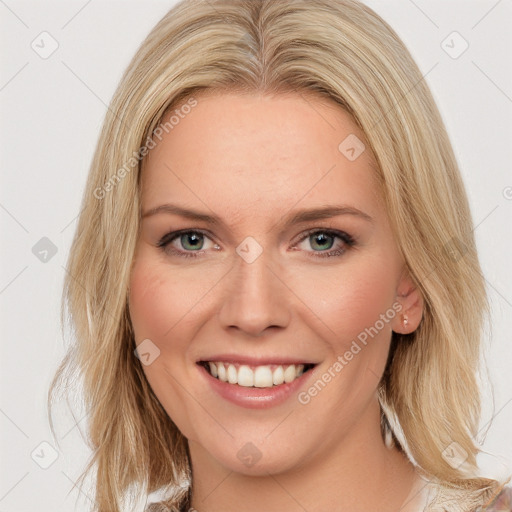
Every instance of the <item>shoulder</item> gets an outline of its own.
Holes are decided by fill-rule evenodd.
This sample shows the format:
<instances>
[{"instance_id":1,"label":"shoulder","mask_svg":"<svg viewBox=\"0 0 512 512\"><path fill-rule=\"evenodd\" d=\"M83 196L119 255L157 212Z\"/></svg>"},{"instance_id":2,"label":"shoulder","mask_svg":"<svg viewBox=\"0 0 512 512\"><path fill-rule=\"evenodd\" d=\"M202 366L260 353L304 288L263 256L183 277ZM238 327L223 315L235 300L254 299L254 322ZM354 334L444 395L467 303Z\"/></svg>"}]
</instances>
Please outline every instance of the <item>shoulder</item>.
<instances>
[{"instance_id":1,"label":"shoulder","mask_svg":"<svg viewBox=\"0 0 512 512\"><path fill-rule=\"evenodd\" d=\"M505 487L491 503L487 507L483 509L486 512L512 512L512 487Z\"/></svg>"}]
</instances>

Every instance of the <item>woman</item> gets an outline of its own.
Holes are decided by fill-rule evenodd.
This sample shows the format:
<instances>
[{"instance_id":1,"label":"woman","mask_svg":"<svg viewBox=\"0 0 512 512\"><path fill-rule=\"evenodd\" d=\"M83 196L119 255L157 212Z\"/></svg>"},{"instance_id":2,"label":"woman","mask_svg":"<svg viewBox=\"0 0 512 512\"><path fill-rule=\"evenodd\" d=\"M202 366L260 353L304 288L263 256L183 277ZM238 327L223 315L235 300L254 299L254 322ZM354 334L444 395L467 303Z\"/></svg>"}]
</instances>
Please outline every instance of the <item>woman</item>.
<instances>
[{"instance_id":1,"label":"woman","mask_svg":"<svg viewBox=\"0 0 512 512\"><path fill-rule=\"evenodd\" d=\"M88 469L97 468L96 511L137 510L155 490L162 494L161 501L146 510L248 511L307 510L451 511L492 510L511 498L503 483L479 476L476 464L479 397L476 379L485 296L463 184L440 115L415 63L393 30L370 9L353 0L216 0L181 2L158 23L134 57L112 101L95 154L69 263L65 297L77 340L58 373L52 390L79 370L90 417L89 432L94 454Z\"/></svg>"}]
</instances>

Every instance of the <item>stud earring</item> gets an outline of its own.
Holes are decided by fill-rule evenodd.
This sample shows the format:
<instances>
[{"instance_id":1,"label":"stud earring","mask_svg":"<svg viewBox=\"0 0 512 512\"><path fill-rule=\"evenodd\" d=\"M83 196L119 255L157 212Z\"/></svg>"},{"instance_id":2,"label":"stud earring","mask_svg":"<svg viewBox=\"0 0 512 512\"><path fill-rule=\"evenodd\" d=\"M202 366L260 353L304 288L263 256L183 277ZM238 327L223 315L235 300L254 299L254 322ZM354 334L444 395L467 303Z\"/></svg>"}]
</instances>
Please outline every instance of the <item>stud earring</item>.
<instances>
[{"instance_id":1,"label":"stud earring","mask_svg":"<svg viewBox=\"0 0 512 512\"><path fill-rule=\"evenodd\" d=\"M404 328L406 328L408 324L408 319L407 315L402 315L403 322Z\"/></svg>"}]
</instances>

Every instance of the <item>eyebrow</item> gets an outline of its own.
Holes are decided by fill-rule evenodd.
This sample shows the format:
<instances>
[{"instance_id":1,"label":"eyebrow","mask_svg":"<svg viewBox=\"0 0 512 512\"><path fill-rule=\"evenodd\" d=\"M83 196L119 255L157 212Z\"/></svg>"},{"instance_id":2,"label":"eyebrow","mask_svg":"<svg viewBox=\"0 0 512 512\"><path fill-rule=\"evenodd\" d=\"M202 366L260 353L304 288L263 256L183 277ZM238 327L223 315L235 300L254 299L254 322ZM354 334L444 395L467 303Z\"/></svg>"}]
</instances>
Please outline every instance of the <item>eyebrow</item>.
<instances>
[{"instance_id":1,"label":"eyebrow","mask_svg":"<svg viewBox=\"0 0 512 512\"><path fill-rule=\"evenodd\" d=\"M342 215L349 215L361 218L366 221L373 222L373 218L366 213L354 207L345 205L328 205L326 206L309 209L303 209L292 212L285 217L284 224L286 226L330 218ZM217 226L226 224L217 216L204 213L172 204L164 204L149 210L142 214L142 218L146 218L158 214L170 214L177 215L192 220L205 222Z\"/></svg>"}]
</instances>

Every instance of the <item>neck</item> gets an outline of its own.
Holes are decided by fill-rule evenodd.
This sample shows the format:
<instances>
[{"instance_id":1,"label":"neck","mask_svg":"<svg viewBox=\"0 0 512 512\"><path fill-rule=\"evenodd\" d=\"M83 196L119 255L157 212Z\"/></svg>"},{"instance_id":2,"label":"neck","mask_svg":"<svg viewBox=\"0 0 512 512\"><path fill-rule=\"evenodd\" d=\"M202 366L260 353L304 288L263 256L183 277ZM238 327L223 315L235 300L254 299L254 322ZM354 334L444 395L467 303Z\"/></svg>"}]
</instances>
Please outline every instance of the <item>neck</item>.
<instances>
[{"instance_id":1,"label":"neck","mask_svg":"<svg viewBox=\"0 0 512 512\"><path fill-rule=\"evenodd\" d=\"M250 476L234 472L216 463L198 443L189 443L193 474L192 510L199 512L212 512L217 511L234 512L242 509L247 512L257 512L264 510L269 512L294 511L322 512L326 510L360 512L371 510L386 512L399 510L410 491L416 476L413 466L399 450L385 446L380 430L380 410L377 403L365 412L365 418L354 424L350 432L334 445L327 445L298 467L289 471L261 476Z\"/></svg>"}]
</instances>

